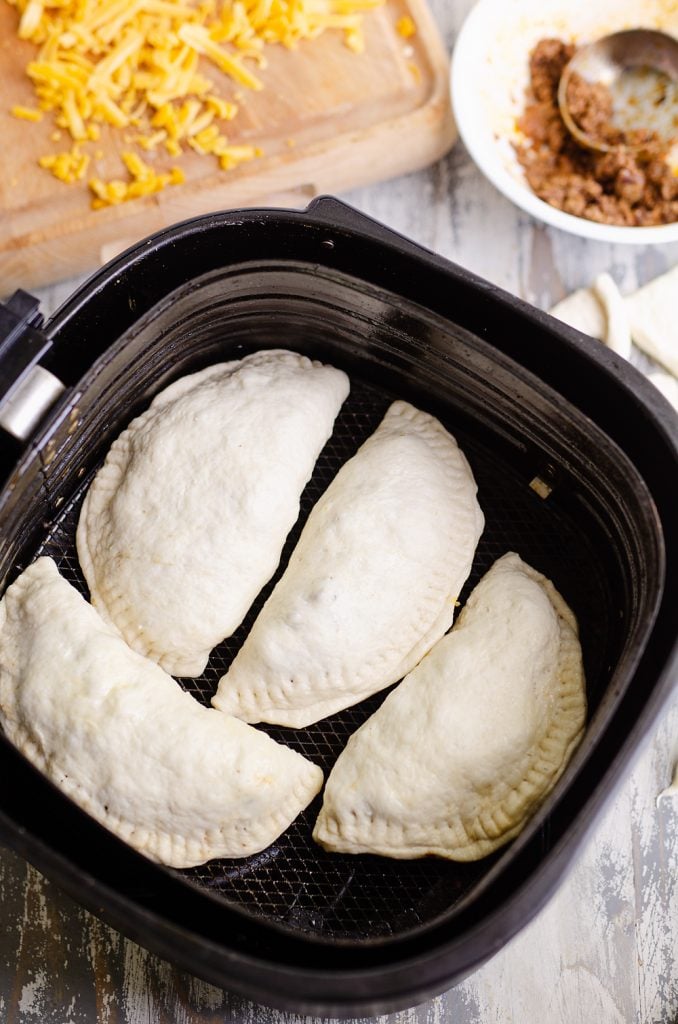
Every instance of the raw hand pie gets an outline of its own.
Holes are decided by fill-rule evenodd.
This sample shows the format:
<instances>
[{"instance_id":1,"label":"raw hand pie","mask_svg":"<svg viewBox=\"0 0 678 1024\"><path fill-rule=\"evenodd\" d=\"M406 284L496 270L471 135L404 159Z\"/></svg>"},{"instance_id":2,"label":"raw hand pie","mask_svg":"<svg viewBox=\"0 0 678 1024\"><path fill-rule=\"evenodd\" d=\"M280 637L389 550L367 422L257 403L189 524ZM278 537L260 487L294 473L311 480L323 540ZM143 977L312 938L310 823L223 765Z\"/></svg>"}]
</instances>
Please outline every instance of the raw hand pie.
<instances>
[{"instance_id":1,"label":"raw hand pie","mask_svg":"<svg viewBox=\"0 0 678 1024\"><path fill-rule=\"evenodd\" d=\"M396 858L415 858L431 854L458 861L478 860L517 835L561 774L583 732L586 709L585 685L575 617L551 583L512 553L500 558L475 588L455 626L350 739L330 775L313 837L328 850L353 853L369 852Z\"/></svg>"},{"instance_id":2,"label":"raw hand pie","mask_svg":"<svg viewBox=\"0 0 678 1024\"><path fill-rule=\"evenodd\" d=\"M299 515L299 498L349 389L346 374L289 351L262 351L235 362L220 364L182 378L157 395L148 410L130 424L113 445L85 500L77 531L78 555L96 608L136 650L158 662L166 671L179 676L196 676L203 672L212 648L237 628L258 593L276 570L286 536Z\"/></svg>"},{"instance_id":3,"label":"raw hand pie","mask_svg":"<svg viewBox=\"0 0 678 1024\"><path fill-rule=\"evenodd\" d=\"M401 401L392 404L378 429L343 467L311 513L287 567L212 701L216 707L250 722L264 721L300 728L349 706L403 677L448 629L453 619L455 601L468 575L484 520L476 499L476 485L468 463L453 438L434 418Z\"/></svg>"},{"instance_id":4,"label":"raw hand pie","mask_svg":"<svg viewBox=\"0 0 678 1024\"><path fill-rule=\"evenodd\" d=\"M322 772L317 766L252 727L199 704L157 665L129 649L122 639L59 574L51 558L39 558L8 589L0 605L0 721L9 740L72 799L107 828L152 859L176 867L194 866L214 857L243 857L264 849L281 834L322 787Z\"/></svg>"}]
</instances>

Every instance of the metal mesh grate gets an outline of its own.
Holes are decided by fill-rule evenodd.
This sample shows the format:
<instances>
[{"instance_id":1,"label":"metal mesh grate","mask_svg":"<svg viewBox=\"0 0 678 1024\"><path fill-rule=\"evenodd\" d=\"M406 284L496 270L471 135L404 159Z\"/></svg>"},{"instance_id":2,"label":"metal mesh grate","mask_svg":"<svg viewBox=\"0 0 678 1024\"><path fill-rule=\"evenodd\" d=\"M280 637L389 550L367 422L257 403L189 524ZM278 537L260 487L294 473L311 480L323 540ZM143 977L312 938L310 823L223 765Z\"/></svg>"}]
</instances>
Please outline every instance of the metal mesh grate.
<instances>
[{"instance_id":1,"label":"metal mesh grate","mask_svg":"<svg viewBox=\"0 0 678 1024\"><path fill-rule=\"evenodd\" d=\"M456 902L488 869L495 857L472 864L456 864L438 860L394 861L379 857L327 854L312 842L311 829L321 803L319 796L276 843L258 855L242 860L220 860L183 872L192 881L263 916L281 921L303 931L350 938L393 934L426 921ZM477 551L473 572L461 597L462 603L476 582L498 557L512 549L553 579L579 617L592 703L601 685L610 621L611 602L604 576L584 530L559 503L558 493L543 502L514 469L465 432L463 424L448 423L472 465L479 489L479 499L486 518L486 528ZM392 399L379 389L353 381L351 393L335 424L335 429L302 496L300 519L287 540L278 574L262 592L237 632L214 651L202 677L180 682L206 706L288 559L310 510L346 460L375 429ZM296 731L277 727L263 727L272 737L293 747L328 772L350 736L383 701L384 692L308 728ZM75 529L88 478L48 529L37 553L53 556L65 578L87 593L75 550Z\"/></svg>"}]
</instances>

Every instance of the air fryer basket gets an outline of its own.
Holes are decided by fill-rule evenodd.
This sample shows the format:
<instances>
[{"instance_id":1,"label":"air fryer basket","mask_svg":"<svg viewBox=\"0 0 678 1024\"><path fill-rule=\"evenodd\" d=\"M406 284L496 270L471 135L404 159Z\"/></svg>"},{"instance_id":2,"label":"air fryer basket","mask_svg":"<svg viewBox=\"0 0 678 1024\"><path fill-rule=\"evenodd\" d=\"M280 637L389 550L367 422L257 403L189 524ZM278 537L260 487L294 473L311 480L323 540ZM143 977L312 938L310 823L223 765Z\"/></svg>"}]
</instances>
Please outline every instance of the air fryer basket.
<instances>
[{"instance_id":1,"label":"air fryer basket","mask_svg":"<svg viewBox=\"0 0 678 1024\"><path fill-rule=\"evenodd\" d=\"M43 362L70 386L27 451L7 467L9 481L0 498L2 537L0 572L6 584L38 554L51 554L68 580L86 593L73 542L82 497L115 436L161 387L181 374L264 347L287 347L340 366L349 373L353 387L303 496L301 518L288 539L278 574L260 596L237 633L216 649L202 678L181 683L206 705L290 555L308 513L340 467L375 428L393 398L405 398L437 415L456 436L474 471L487 524L462 601L496 558L511 549L552 579L578 616L587 678L589 722L585 739L552 796L517 841L488 859L463 865L435 860L404 861L326 854L309 838L319 798L268 851L244 860L218 861L180 873L152 866L85 817L3 742L0 754L18 782L10 798L3 783L0 801L9 841L124 931L210 980L283 1007L341 1013L393 1008L441 989L484 959L524 923L549 893L611 782L614 759L642 720L662 702L659 675L673 643L669 622L662 648L667 546L661 480L652 480L624 439L632 413L659 437L664 428L609 366L571 333L473 279L329 202L302 215L278 212L204 218L160 234L93 279L46 328L53 347ZM350 734L380 705L384 693L304 730L265 729L329 771ZM619 404L617 435L587 404L587 372ZM578 401L546 383L540 363L548 346ZM675 436L662 457L675 473ZM67 835L53 823L65 814L74 823ZM426 292L437 271L445 293ZM410 274L402 280L395 271L409 261Z\"/></svg>"}]
</instances>

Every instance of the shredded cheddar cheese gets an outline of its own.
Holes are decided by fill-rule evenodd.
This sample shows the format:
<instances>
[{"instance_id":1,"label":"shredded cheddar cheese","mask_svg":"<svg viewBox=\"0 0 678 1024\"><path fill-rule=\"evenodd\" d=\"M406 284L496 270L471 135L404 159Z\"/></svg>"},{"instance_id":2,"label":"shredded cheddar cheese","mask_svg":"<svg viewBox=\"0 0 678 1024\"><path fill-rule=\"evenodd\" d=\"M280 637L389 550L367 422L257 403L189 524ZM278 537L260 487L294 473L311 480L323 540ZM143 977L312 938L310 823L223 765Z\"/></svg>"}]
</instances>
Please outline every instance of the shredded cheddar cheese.
<instances>
[{"instance_id":1,"label":"shredded cheddar cheese","mask_svg":"<svg viewBox=\"0 0 678 1024\"><path fill-rule=\"evenodd\" d=\"M175 167L166 173L159 174L134 152L123 152L122 159L132 179L128 182L116 179L106 182L96 178L90 179L89 185L94 195L93 203L94 209L109 205L115 205L124 201L158 192L168 185L184 183L185 178L181 168Z\"/></svg>"},{"instance_id":2,"label":"shredded cheddar cheese","mask_svg":"<svg viewBox=\"0 0 678 1024\"><path fill-rule=\"evenodd\" d=\"M75 143L70 151L41 157L38 161L41 167L49 169L55 177L64 182L71 183L83 179L89 165L90 159L89 155L81 151L78 143Z\"/></svg>"},{"instance_id":3,"label":"shredded cheddar cheese","mask_svg":"<svg viewBox=\"0 0 678 1024\"><path fill-rule=\"evenodd\" d=\"M63 129L72 141L71 149L42 157L39 163L64 183L84 179L91 157L82 147L99 140L104 125L121 130L126 141L155 158L160 151L177 158L188 149L215 157L224 171L262 155L258 147L230 144L222 125L237 117L239 90L229 99L218 94L215 82L206 72L213 66L240 88L260 91L264 84L257 72L266 68L265 46L275 43L293 49L300 41L313 39L328 29L343 30L346 46L357 52L363 51L362 13L383 4L385 0L84 0L6 0L19 10L18 36L37 45L37 55L25 68L35 90L37 109L15 105L10 111L15 117L37 122L50 112L57 128L50 136L55 142ZM185 180L179 167L160 172L131 150L121 154L130 180L90 178L95 208L154 193Z\"/></svg>"},{"instance_id":4,"label":"shredded cheddar cheese","mask_svg":"<svg viewBox=\"0 0 678 1024\"><path fill-rule=\"evenodd\" d=\"M396 30L403 38L407 39L413 37L416 33L416 26L413 20L410 16L406 15L397 20L396 26Z\"/></svg>"},{"instance_id":5,"label":"shredded cheddar cheese","mask_svg":"<svg viewBox=\"0 0 678 1024\"><path fill-rule=\"evenodd\" d=\"M16 118L34 122L38 122L42 120L43 114L41 110L40 110L19 105L16 105L11 108L11 114Z\"/></svg>"}]
</instances>

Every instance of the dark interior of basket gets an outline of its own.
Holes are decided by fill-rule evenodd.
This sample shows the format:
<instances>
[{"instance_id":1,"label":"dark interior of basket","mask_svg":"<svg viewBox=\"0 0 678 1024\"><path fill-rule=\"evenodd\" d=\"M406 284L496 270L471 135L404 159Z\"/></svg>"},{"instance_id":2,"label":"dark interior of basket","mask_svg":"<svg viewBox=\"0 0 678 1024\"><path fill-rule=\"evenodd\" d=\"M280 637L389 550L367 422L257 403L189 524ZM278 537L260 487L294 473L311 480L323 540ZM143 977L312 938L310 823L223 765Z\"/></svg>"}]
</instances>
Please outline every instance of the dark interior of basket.
<instances>
[{"instance_id":1,"label":"dark interior of basket","mask_svg":"<svg viewBox=\"0 0 678 1024\"><path fill-rule=\"evenodd\" d=\"M619 692L609 682L623 667L626 649L643 625L649 599L636 584L643 567L643 484L620 465L616 449L568 405L483 342L388 295L355 288L350 280L310 273L309 268L261 265L212 276L183 290L143 320L93 367L73 408L33 462L37 481L30 502L30 470L24 476L21 516L7 541L1 569L9 578L39 554L50 554L69 581L87 594L75 551L75 531L83 495L114 437L163 385L181 374L262 347L288 347L343 367L351 377L351 391L302 498L300 518L287 540L278 571L235 634L216 648L202 677L179 682L206 706L288 559L310 510L343 464L377 426L392 399L405 398L437 415L456 437L473 468L486 525L461 602L498 557L511 549L552 580L578 616L585 664L591 726L607 717ZM319 796L278 841L258 855L240 860L218 860L182 873L192 882L263 917L328 938L356 939L399 934L432 919L467 895L503 853L466 865L432 858L409 861L326 853L313 843L310 832L321 802ZM303 730L260 726L322 767L327 775L350 735L382 703L385 692ZM37 516L38 501L46 498L49 512ZM543 848L548 849L548 827L540 828Z\"/></svg>"}]
</instances>

